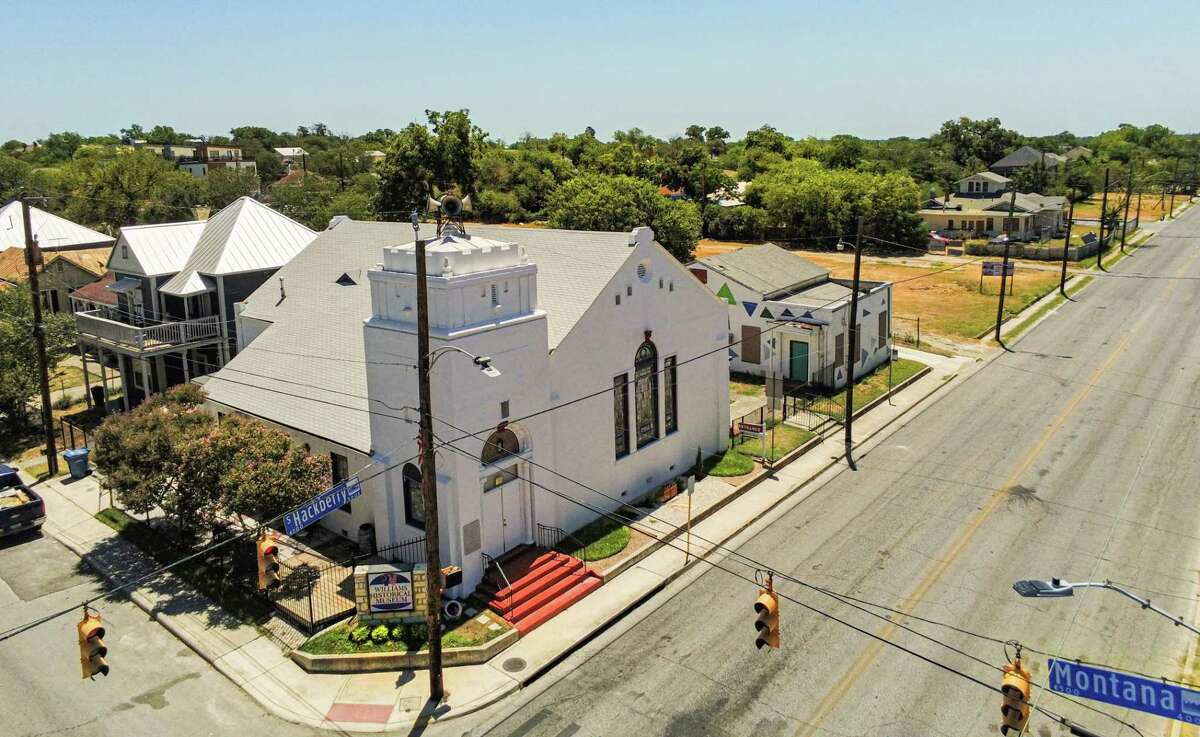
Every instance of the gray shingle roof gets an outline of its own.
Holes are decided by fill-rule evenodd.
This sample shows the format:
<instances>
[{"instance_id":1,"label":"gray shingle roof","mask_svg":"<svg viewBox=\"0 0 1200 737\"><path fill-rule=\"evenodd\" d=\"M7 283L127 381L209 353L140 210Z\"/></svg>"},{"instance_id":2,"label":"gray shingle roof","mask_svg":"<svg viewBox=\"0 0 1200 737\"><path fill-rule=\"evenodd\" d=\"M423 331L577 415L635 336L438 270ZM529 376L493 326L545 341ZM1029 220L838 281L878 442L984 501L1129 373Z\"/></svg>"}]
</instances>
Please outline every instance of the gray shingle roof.
<instances>
[{"instance_id":1,"label":"gray shingle roof","mask_svg":"<svg viewBox=\"0 0 1200 737\"><path fill-rule=\"evenodd\" d=\"M1044 153L1026 144L1015 151L992 164L991 168L1003 168L1020 167L1034 164L1044 159L1047 169L1055 166L1061 161L1061 157L1052 153Z\"/></svg>"},{"instance_id":2,"label":"gray shingle roof","mask_svg":"<svg viewBox=\"0 0 1200 737\"><path fill-rule=\"evenodd\" d=\"M364 452L370 452L366 372L364 363L363 322L372 315L370 284L365 273L382 260L382 248L410 243L414 235L408 223L363 222L348 220L322 233L246 301L242 316L273 323L217 373L210 375L205 388L212 400ZM556 348L631 254L628 232L596 232L469 225L468 234L521 245L538 268L538 303L547 313L549 348ZM422 225L422 236L433 237L433 226ZM355 283L338 284L344 273ZM280 300L280 278L287 297Z\"/></svg>"},{"instance_id":3,"label":"gray shingle roof","mask_svg":"<svg viewBox=\"0 0 1200 737\"><path fill-rule=\"evenodd\" d=\"M752 290L767 296L780 292L792 290L826 280L830 274L829 270L771 243L767 243L724 254L702 257L699 262Z\"/></svg>"}]
</instances>

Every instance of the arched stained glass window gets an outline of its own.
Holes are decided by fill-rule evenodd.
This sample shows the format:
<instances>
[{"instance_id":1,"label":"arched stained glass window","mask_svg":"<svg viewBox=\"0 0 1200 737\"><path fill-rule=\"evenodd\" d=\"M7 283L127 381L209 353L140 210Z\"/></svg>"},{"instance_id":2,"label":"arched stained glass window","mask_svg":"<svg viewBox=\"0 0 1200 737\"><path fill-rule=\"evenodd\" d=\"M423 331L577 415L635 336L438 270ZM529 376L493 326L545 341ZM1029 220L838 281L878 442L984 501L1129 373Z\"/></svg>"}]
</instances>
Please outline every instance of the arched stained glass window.
<instances>
[{"instance_id":1,"label":"arched stained glass window","mask_svg":"<svg viewBox=\"0 0 1200 737\"><path fill-rule=\"evenodd\" d=\"M634 382L636 438L639 447L659 438L657 350L652 342L648 340L641 344L635 355Z\"/></svg>"}]
</instances>

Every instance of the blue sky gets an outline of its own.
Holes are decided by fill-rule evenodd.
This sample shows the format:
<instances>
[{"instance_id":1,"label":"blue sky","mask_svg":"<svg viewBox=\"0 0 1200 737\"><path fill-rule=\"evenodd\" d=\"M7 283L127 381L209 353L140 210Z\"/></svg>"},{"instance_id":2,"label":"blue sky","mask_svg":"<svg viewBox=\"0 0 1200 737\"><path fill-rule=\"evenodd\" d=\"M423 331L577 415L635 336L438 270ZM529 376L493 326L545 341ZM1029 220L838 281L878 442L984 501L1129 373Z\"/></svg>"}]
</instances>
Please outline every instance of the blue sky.
<instances>
[{"instance_id":1,"label":"blue sky","mask_svg":"<svg viewBox=\"0 0 1200 737\"><path fill-rule=\"evenodd\" d=\"M1123 122L1160 122L1182 132L1200 130L1195 33L1200 29L1200 4L1194 0L1011 2L658 2L391 2L160 2L140 7L97 0L58 0L52 3L9 4L4 11L7 101L0 116L0 140L36 138L63 128L98 135L137 122L147 127L160 122L194 133L223 134L238 124L287 129L321 120L337 132L358 133L380 127L399 129L428 109L469 108L476 123L499 139L594 127L601 136L634 125L657 135L673 135L692 123L724 126L737 136L766 122L793 136L850 133L867 137L928 135L949 117L997 117L1023 133L1096 132Z\"/></svg>"}]
</instances>

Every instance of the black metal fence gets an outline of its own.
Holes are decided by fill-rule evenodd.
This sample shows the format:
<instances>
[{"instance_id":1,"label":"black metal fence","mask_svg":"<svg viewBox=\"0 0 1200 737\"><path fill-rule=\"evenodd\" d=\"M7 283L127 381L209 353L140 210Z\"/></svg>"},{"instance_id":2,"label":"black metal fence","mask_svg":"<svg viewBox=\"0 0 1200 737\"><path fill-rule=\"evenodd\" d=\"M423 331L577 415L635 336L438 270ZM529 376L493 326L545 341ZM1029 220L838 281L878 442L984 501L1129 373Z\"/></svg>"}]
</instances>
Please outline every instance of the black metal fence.
<instances>
[{"instance_id":1,"label":"black metal fence","mask_svg":"<svg viewBox=\"0 0 1200 737\"><path fill-rule=\"evenodd\" d=\"M356 565L374 562L400 562L414 564L425 561L424 536L357 554L341 561L335 561L308 550L301 551L280 561L280 585L263 593L277 610L294 624L311 634L328 625L352 615L356 611L353 571Z\"/></svg>"}]
</instances>

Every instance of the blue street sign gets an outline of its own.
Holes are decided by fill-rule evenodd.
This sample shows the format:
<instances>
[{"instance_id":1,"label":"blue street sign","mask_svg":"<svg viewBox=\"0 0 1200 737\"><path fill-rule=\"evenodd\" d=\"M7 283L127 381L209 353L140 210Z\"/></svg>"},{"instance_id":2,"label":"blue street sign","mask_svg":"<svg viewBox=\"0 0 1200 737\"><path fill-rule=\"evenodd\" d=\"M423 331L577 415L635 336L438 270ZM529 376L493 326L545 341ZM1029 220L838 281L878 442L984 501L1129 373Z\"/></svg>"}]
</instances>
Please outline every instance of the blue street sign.
<instances>
[{"instance_id":1,"label":"blue street sign","mask_svg":"<svg viewBox=\"0 0 1200 737\"><path fill-rule=\"evenodd\" d=\"M1150 679L1110 670L1051 658L1048 662L1050 670L1049 688L1056 692L1078 696L1194 724L1200 724L1200 692L1158 680Z\"/></svg>"},{"instance_id":2,"label":"blue street sign","mask_svg":"<svg viewBox=\"0 0 1200 737\"><path fill-rule=\"evenodd\" d=\"M292 535L308 526L361 495L361 483L356 475L344 480L331 488L314 497L300 506L287 513L284 518L285 530L288 535Z\"/></svg>"}]
</instances>

